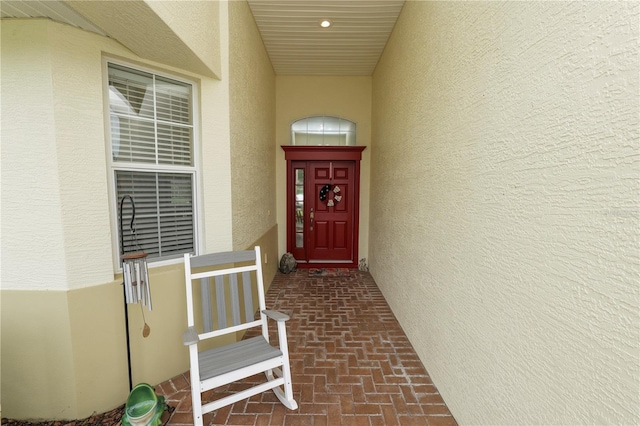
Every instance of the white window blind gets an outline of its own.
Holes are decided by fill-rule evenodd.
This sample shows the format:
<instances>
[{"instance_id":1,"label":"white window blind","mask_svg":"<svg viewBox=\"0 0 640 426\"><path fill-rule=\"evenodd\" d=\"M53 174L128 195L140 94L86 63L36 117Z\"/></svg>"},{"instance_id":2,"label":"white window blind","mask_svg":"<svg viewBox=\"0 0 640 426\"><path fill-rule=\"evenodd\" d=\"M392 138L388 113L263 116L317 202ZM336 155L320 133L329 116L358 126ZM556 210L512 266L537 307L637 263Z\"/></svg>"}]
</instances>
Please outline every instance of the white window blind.
<instances>
[{"instance_id":1,"label":"white window blind","mask_svg":"<svg viewBox=\"0 0 640 426\"><path fill-rule=\"evenodd\" d=\"M130 195L135 203L135 236L130 231L131 212L130 204L124 203L123 214L124 231L120 239L125 252L142 250L149 254L149 258L158 260L177 257L186 252L193 252L196 246L194 200L195 180L193 122L193 88L191 84L111 63L108 65L109 77L109 97L111 132L112 162L118 206L123 197ZM120 209L118 209L118 224L120 220Z\"/></svg>"}]
</instances>

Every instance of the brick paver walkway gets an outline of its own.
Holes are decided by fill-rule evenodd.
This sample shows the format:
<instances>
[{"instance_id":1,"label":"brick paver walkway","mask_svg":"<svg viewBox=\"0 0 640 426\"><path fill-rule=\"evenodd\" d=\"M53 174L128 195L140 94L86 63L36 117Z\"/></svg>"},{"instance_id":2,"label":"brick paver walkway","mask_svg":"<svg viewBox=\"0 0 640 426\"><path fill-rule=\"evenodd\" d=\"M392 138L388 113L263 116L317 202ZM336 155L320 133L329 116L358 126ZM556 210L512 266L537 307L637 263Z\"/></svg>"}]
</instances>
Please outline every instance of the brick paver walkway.
<instances>
[{"instance_id":1,"label":"brick paver walkway","mask_svg":"<svg viewBox=\"0 0 640 426\"><path fill-rule=\"evenodd\" d=\"M349 278L309 277L304 269L287 275L277 274L266 296L267 308L279 310L290 315L287 327L294 395L299 406L298 410L292 411L284 408L270 391L205 415L205 425L407 425L456 426L455 421L398 323L369 272L354 270ZM156 391L164 396L173 409L168 425L192 425L191 401L188 381L189 377L187 372L157 386ZM230 385L204 396L214 399L259 381L260 377L255 376L241 383Z\"/></svg>"}]
</instances>

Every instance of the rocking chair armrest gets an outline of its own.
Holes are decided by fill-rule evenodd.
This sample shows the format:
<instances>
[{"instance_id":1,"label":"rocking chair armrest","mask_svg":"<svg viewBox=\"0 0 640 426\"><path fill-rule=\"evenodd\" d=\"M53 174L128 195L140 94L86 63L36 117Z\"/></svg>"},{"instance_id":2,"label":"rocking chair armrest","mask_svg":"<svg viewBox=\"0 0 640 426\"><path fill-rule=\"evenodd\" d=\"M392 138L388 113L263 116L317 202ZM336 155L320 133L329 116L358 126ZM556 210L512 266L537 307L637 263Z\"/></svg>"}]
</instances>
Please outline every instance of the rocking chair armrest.
<instances>
[{"instance_id":1,"label":"rocking chair armrest","mask_svg":"<svg viewBox=\"0 0 640 426\"><path fill-rule=\"evenodd\" d=\"M199 343L199 339L198 334L195 328L196 327L190 326L183 333L183 345L188 346Z\"/></svg>"},{"instance_id":2,"label":"rocking chair armrest","mask_svg":"<svg viewBox=\"0 0 640 426\"><path fill-rule=\"evenodd\" d=\"M291 318L289 316L279 311L271 310L263 310L262 313L263 313L268 317L276 321L287 321Z\"/></svg>"}]
</instances>

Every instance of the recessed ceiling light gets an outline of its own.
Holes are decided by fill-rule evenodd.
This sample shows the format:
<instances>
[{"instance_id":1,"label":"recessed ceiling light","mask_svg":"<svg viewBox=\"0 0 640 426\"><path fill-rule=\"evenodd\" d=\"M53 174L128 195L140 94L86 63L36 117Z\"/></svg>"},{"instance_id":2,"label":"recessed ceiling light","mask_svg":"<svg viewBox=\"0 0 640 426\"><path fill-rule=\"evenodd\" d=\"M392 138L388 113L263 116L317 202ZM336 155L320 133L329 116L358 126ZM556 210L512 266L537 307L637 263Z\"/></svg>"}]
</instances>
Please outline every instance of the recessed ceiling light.
<instances>
[{"instance_id":1,"label":"recessed ceiling light","mask_svg":"<svg viewBox=\"0 0 640 426\"><path fill-rule=\"evenodd\" d=\"M320 26L324 28L327 28L331 26L332 24L333 23L329 20L323 20L320 22Z\"/></svg>"}]
</instances>

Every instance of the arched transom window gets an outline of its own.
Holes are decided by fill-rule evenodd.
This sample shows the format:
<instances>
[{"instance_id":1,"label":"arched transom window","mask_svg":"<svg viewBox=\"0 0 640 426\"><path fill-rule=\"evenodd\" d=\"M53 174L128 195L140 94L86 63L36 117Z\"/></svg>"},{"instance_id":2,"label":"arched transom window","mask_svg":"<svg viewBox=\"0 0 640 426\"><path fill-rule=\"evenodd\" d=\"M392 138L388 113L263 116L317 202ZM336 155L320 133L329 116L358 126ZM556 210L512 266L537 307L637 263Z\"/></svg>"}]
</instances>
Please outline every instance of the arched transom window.
<instances>
[{"instance_id":1,"label":"arched transom window","mask_svg":"<svg viewBox=\"0 0 640 426\"><path fill-rule=\"evenodd\" d=\"M330 146L356 146L356 123L345 119L329 116L314 116L295 121L291 126L291 145Z\"/></svg>"}]
</instances>

